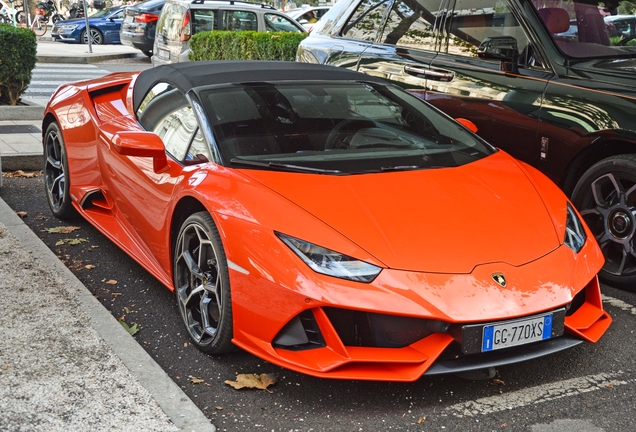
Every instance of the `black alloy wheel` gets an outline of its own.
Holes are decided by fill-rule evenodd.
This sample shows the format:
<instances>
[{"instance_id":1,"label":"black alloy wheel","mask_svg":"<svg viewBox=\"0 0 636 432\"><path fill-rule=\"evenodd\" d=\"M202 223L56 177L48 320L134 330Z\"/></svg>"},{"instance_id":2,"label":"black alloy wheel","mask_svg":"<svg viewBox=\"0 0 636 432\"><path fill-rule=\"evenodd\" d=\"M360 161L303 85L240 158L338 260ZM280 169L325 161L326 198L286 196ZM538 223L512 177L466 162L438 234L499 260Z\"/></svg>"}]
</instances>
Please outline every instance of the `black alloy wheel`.
<instances>
[{"instance_id":1,"label":"black alloy wheel","mask_svg":"<svg viewBox=\"0 0 636 432\"><path fill-rule=\"evenodd\" d=\"M235 348L231 341L233 336L232 309L227 261L218 231L210 215L206 212L199 212L188 217L181 226L174 249L173 279L178 307L189 335L197 348L204 352L212 354L223 354L234 350Z\"/></svg>"},{"instance_id":2,"label":"black alloy wheel","mask_svg":"<svg viewBox=\"0 0 636 432\"><path fill-rule=\"evenodd\" d=\"M595 237L601 248L606 261L600 274L603 281L618 288L636 290L636 253L635 249L636 231L636 155L618 155L601 160L590 168L581 178L574 190L572 200Z\"/></svg>"},{"instance_id":3,"label":"black alloy wheel","mask_svg":"<svg viewBox=\"0 0 636 432\"><path fill-rule=\"evenodd\" d=\"M68 164L66 150L63 137L58 124L53 121L48 127L44 136L44 164L43 173L48 203L54 216L61 219L67 219L75 215L76 212L72 205L70 197L70 180L68 174Z\"/></svg>"}]
</instances>

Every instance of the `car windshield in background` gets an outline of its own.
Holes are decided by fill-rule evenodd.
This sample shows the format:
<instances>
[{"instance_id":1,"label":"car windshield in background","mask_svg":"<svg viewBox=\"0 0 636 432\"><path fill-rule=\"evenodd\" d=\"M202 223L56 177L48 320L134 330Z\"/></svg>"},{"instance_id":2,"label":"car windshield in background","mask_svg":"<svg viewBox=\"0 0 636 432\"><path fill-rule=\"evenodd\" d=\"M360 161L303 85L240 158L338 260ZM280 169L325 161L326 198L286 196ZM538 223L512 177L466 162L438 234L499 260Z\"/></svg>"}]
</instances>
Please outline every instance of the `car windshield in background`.
<instances>
[{"instance_id":1,"label":"car windshield in background","mask_svg":"<svg viewBox=\"0 0 636 432\"><path fill-rule=\"evenodd\" d=\"M438 168L459 166L487 156L495 150L461 126L413 96L397 88L374 84L349 82L286 82L245 84L228 87L200 89L199 96L205 106L224 164L231 166L330 174L344 174Z\"/></svg>"},{"instance_id":2,"label":"car windshield in background","mask_svg":"<svg viewBox=\"0 0 636 432\"><path fill-rule=\"evenodd\" d=\"M565 55L577 58L613 57L626 56L632 57L636 55L636 33L633 27L634 15L620 15L624 13L617 1L603 2L596 2L588 0L576 0L567 2L555 1L533 0L532 2L537 9L540 16L557 45Z\"/></svg>"},{"instance_id":3,"label":"car windshield in background","mask_svg":"<svg viewBox=\"0 0 636 432\"><path fill-rule=\"evenodd\" d=\"M116 7L106 8L98 11L94 14L89 16L89 18L105 18L116 10L120 8L119 6L114 6Z\"/></svg>"}]
</instances>

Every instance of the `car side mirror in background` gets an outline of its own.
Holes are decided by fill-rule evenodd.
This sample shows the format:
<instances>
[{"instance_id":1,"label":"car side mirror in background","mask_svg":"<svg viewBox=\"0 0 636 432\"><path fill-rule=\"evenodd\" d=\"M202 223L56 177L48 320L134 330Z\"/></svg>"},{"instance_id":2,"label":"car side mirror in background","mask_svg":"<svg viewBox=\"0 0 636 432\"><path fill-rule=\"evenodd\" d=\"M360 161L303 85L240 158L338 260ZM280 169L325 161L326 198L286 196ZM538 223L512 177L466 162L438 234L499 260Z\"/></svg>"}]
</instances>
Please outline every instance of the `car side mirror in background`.
<instances>
[{"instance_id":1,"label":"car side mirror in background","mask_svg":"<svg viewBox=\"0 0 636 432\"><path fill-rule=\"evenodd\" d=\"M478 57L482 59L499 60L501 61L500 71L516 73L517 71L517 64L519 53L516 39L509 36L501 36L499 37L489 37L483 40L481 44L479 45L477 53Z\"/></svg>"},{"instance_id":2,"label":"car side mirror in background","mask_svg":"<svg viewBox=\"0 0 636 432\"><path fill-rule=\"evenodd\" d=\"M153 158L153 168L156 173L165 172L169 167L167 160L164 143L159 136L152 132L142 131L120 131L113 137L112 142L114 148L120 155L140 157L149 157Z\"/></svg>"},{"instance_id":3,"label":"car side mirror in background","mask_svg":"<svg viewBox=\"0 0 636 432\"><path fill-rule=\"evenodd\" d=\"M461 124L474 133L478 133L478 127L471 121L467 119L463 118L455 118L456 121Z\"/></svg>"}]
</instances>

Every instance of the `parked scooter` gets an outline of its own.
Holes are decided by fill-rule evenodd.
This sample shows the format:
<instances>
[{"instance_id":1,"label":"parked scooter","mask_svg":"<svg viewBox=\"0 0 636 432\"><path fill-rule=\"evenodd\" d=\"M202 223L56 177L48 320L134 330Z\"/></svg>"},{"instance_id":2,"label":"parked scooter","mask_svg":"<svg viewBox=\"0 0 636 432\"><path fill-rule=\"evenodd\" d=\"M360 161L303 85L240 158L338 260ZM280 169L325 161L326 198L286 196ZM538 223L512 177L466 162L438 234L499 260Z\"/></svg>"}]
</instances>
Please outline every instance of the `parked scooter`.
<instances>
[{"instance_id":1,"label":"parked scooter","mask_svg":"<svg viewBox=\"0 0 636 432\"><path fill-rule=\"evenodd\" d=\"M69 15L70 19L78 18L82 18L85 16L84 11L84 9L83 0L79 0L79 1L71 4L69 10Z\"/></svg>"}]
</instances>

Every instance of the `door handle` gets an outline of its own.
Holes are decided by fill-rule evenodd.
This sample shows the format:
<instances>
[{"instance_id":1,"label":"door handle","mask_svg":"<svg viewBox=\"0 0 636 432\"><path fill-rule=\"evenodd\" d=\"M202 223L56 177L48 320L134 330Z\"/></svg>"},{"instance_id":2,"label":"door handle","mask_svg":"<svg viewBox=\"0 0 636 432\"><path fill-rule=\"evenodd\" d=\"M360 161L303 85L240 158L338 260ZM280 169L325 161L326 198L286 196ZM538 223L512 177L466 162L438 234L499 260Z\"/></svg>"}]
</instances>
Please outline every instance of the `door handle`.
<instances>
[{"instance_id":1,"label":"door handle","mask_svg":"<svg viewBox=\"0 0 636 432\"><path fill-rule=\"evenodd\" d=\"M451 81L454 77L454 73L450 71L438 70L440 69L435 70L429 69L431 68L415 67L406 65L403 70L408 74L433 80L447 82Z\"/></svg>"}]
</instances>

